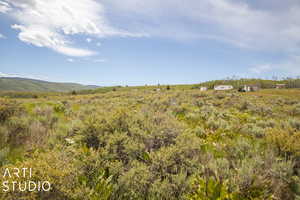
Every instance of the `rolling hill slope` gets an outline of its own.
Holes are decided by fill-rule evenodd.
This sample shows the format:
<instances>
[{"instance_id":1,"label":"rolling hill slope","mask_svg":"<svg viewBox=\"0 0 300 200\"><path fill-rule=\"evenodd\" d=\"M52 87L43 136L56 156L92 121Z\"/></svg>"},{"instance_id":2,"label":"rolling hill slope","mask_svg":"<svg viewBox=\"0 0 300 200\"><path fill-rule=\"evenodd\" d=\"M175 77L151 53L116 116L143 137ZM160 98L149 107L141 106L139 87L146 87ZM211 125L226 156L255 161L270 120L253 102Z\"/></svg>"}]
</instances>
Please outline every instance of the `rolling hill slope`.
<instances>
[{"instance_id":1,"label":"rolling hill slope","mask_svg":"<svg viewBox=\"0 0 300 200\"><path fill-rule=\"evenodd\" d=\"M41 92L69 92L74 90L78 91L79 90L93 89L97 88L97 86L93 86L83 85L75 83L63 83L49 82L40 80L28 79L24 78L4 77L0 77L0 91L20 91Z\"/></svg>"}]
</instances>

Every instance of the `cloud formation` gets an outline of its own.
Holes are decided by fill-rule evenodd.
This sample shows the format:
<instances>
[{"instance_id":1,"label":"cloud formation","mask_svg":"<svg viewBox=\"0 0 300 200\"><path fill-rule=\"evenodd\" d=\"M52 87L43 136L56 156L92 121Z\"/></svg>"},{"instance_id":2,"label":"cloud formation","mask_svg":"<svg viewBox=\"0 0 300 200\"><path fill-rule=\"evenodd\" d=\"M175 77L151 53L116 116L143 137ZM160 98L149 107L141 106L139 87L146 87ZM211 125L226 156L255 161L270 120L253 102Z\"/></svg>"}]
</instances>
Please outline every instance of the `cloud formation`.
<instances>
[{"instance_id":1,"label":"cloud formation","mask_svg":"<svg viewBox=\"0 0 300 200\"><path fill-rule=\"evenodd\" d=\"M296 55L290 55L292 56L288 56L287 58L276 63L263 64L254 66L249 68L249 72L259 75L270 72L281 72L280 74L284 75L285 76L294 76L300 74L300 56Z\"/></svg>"},{"instance_id":2,"label":"cloud formation","mask_svg":"<svg viewBox=\"0 0 300 200\"><path fill-rule=\"evenodd\" d=\"M253 67L250 68L250 72L257 74L261 74L269 71L273 69L271 68L273 68L271 64L264 64L260 65L257 65Z\"/></svg>"},{"instance_id":3,"label":"cloud formation","mask_svg":"<svg viewBox=\"0 0 300 200\"><path fill-rule=\"evenodd\" d=\"M18 36L21 41L40 47L47 47L65 55L72 56L89 56L94 55L97 53L86 49L77 48L70 46L71 42L70 42L62 35L56 32L51 31L46 28L37 26L38 27L32 26L28 27L20 25L12 25L12 29L20 30L19 36Z\"/></svg>"},{"instance_id":4,"label":"cloud formation","mask_svg":"<svg viewBox=\"0 0 300 200\"><path fill-rule=\"evenodd\" d=\"M105 59L94 59L93 62L98 63L103 63L108 61Z\"/></svg>"},{"instance_id":5,"label":"cloud formation","mask_svg":"<svg viewBox=\"0 0 300 200\"><path fill-rule=\"evenodd\" d=\"M91 38L87 38L86 40L88 43L92 42L92 39Z\"/></svg>"},{"instance_id":6,"label":"cloud formation","mask_svg":"<svg viewBox=\"0 0 300 200\"><path fill-rule=\"evenodd\" d=\"M82 34L102 38L115 36L120 37L140 37L144 36L169 38L179 40L217 40L241 48L268 51L279 51L289 54L299 54L300 42L300 0L272 0L272 4L269 0L196 0L142 0L60 0L0 0L0 12L7 13L18 22L12 27L20 31L19 38L23 41L37 46L50 48L60 53L70 56L85 56L96 55L93 51L75 46L71 36L77 34Z\"/></svg>"},{"instance_id":7,"label":"cloud formation","mask_svg":"<svg viewBox=\"0 0 300 200\"><path fill-rule=\"evenodd\" d=\"M200 39L208 39L217 40L232 44L239 47L244 47L256 49L279 50L288 48L291 51L299 47L300 39L300 2L297 0L282 1L274 0L276 7L268 0L257 1L211 0L167 0L163 1L157 0L148 0L144 1L134 0L123 0L121 3L117 0L103 0L104 4L110 8L109 12L113 12L119 16L116 20L123 20L121 24L125 24L135 30L141 29L152 35L164 37L189 40Z\"/></svg>"},{"instance_id":8,"label":"cloud formation","mask_svg":"<svg viewBox=\"0 0 300 200\"><path fill-rule=\"evenodd\" d=\"M287 58L274 64L262 64L251 68L251 72L257 74L265 73L275 70L285 71L287 73L300 72L300 59L296 59L300 56L300 0L271 0L238 0L166 0L162 1L158 0L124 0L121 2L117 0L102 0L106 6L109 12L115 12L114 23L125 24L128 29L134 31L145 31L150 35L156 37L169 38L183 41L206 40L212 40L221 42L239 48L253 51L258 51L270 53L280 52L282 56Z\"/></svg>"},{"instance_id":9,"label":"cloud formation","mask_svg":"<svg viewBox=\"0 0 300 200\"><path fill-rule=\"evenodd\" d=\"M299 75L300 73L300 56L298 55L291 55L286 59L278 63L273 64L272 67L275 70L279 70L284 74L287 76L292 76Z\"/></svg>"},{"instance_id":10,"label":"cloud formation","mask_svg":"<svg viewBox=\"0 0 300 200\"><path fill-rule=\"evenodd\" d=\"M6 37L0 33L0 39L5 39Z\"/></svg>"},{"instance_id":11,"label":"cloud formation","mask_svg":"<svg viewBox=\"0 0 300 200\"><path fill-rule=\"evenodd\" d=\"M55 0L51 1L45 0L5 0L0 8L14 18L18 22L11 27L20 31L18 38L24 42L40 47L46 47L63 54L70 56L89 56L94 55L97 53L90 50L74 46L73 42L70 40L70 36L77 34L93 35L99 37L117 36L126 37L130 36L134 37L139 35L117 29L111 26L108 22L105 16L105 12L103 6L99 3L93 0Z\"/></svg>"},{"instance_id":12,"label":"cloud formation","mask_svg":"<svg viewBox=\"0 0 300 200\"><path fill-rule=\"evenodd\" d=\"M0 1L0 13L6 13L11 10L11 9L8 3L3 1Z\"/></svg>"}]
</instances>

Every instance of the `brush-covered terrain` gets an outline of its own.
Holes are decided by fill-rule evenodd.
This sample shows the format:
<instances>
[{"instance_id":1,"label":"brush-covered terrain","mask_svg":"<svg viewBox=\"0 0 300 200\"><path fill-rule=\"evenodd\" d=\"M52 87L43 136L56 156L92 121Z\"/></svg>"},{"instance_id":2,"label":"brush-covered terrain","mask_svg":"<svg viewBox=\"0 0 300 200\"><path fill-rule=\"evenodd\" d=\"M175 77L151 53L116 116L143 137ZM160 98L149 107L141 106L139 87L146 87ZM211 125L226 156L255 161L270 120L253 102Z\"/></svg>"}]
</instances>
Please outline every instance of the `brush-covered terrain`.
<instances>
[{"instance_id":1,"label":"brush-covered terrain","mask_svg":"<svg viewBox=\"0 0 300 200\"><path fill-rule=\"evenodd\" d=\"M38 200L42 199L57 200L205 200L287 200L300 199L300 136L300 89L267 89L256 92L240 93L235 91L221 92L210 91L202 92L191 87L161 86L160 90L146 87L136 88L118 88L102 93L79 95L54 95L35 98L0 98L0 169L2 175L4 169L14 167L32 167L35 181L49 180L52 185L51 192L4 192L0 189L0 200Z\"/></svg>"}]
</instances>

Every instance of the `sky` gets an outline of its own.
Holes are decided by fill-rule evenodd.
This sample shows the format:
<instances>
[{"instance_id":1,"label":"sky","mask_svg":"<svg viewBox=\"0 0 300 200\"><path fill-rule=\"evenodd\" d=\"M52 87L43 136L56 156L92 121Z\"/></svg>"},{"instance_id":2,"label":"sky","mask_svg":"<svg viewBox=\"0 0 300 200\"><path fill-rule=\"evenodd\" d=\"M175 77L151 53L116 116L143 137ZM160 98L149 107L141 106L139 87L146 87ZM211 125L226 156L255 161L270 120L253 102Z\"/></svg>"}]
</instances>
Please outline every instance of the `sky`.
<instances>
[{"instance_id":1,"label":"sky","mask_svg":"<svg viewBox=\"0 0 300 200\"><path fill-rule=\"evenodd\" d=\"M73 82L105 86L118 85L187 84L232 77L251 78L293 77L300 75L300 0L294 0L145 0L5 0L0 0L0 76L14 77L15 76L61 82Z\"/></svg>"}]
</instances>

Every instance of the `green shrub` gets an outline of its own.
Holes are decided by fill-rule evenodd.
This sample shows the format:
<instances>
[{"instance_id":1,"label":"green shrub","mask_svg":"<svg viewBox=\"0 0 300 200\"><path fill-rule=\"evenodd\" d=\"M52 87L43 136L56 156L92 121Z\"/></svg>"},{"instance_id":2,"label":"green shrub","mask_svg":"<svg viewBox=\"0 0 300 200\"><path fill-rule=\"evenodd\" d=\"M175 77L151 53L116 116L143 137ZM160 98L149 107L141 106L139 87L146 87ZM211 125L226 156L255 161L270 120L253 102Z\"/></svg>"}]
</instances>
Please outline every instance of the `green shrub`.
<instances>
[{"instance_id":1,"label":"green shrub","mask_svg":"<svg viewBox=\"0 0 300 200\"><path fill-rule=\"evenodd\" d=\"M63 103L59 103L55 105L54 106L54 111L58 113L64 113L66 110L66 108L64 104Z\"/></svg>"},{"instance_id":2,"label":"green shrub","mask_svg":"<svg viewBox=\"0 0 300 200\"><path fill-rule=\"evenodd\" d=\"M202 178L197 178L194 182L195 191L187 196L187 200L240 200L237 193L235 192L231 192L229 188L229 183L225 181L226 182L219 181L212 178L210 178L206 180Z\"/></svg>"},{"instance_id":3,"label":"green shrub","mask_svg":"<svg viewBox=\"0 0 300 200\"><path fill-rule=\"evenodd\" d=\"M21 110L21 108L16 102L12 101L4 101L0 99L0 123L3 123L11 117Z\"/></svg>"}]
</instances>

